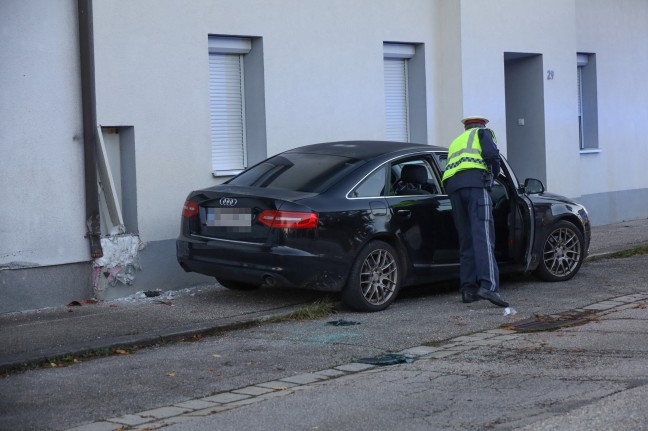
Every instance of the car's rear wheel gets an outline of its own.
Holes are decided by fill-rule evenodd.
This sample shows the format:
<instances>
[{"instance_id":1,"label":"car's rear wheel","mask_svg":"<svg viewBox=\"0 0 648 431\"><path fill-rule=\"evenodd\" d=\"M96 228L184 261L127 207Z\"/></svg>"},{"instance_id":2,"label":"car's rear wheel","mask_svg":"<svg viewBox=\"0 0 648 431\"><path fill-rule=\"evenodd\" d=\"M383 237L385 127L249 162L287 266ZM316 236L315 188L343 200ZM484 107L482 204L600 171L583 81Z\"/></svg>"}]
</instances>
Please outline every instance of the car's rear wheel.
<instances>
[{"instance_id":1,"label":"car's rear wheel","mask_svg":"<svg viewBox=\"0 0 648 431\"><path fill-rule=\"evenodd\" d=\"M585 257L583 235L573 223L563 220L556 223L549 231L543 241L543 248L541 261L535 273L542 279L546 281L563 281L571 279L578 271Z\"/></svg>"},{"instance_id":2,"label":"car's rear wheel","mask_svg":"<svg viewBox=\"0 0 648 431\"><path fill-rule=\"evenodd\" d=\"M374 312L386 309L395 299L401 283L401 267L395 249L390 245L382 241L372 241L362 249L352 267L347 284L342 295L342 299L345 305L352 309L359 311Z\"/></svg>"},{"instance_id":3,"label":"car's rear wheel","mask_svg":"<svg viewBox=\"0 0 648 431\"><path fill-rule=\"evenodd\" d=\"M229 280L224 279L216 278L216 281L224 287L233 290L239 290L243 291L250 290L254 290L260 288L259 284L246 283Z\"/></svg>"}]
</instances>

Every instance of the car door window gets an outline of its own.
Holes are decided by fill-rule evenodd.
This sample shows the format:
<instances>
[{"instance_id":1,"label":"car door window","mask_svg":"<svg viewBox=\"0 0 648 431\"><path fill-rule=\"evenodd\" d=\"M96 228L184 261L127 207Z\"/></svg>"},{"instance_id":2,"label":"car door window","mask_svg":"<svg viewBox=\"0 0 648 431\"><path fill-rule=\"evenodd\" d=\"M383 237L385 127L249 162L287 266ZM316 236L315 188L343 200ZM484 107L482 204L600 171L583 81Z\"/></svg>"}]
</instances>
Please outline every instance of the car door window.
<instances>
[{"instance_id":1,"label":"car door window","mask_svg":"<svg viewBox=\"0 0 648 431\"><path fill-rule=\"evenodd\" d=\"M380 168L372 173L367 177L351 192L350 196L358 198L378 197L386 195L385 194L386 173L384 168Z\"/></svg>"},{"instance_id":2,"label":"car door window","mask_svg":"<svg viewBox=\"0 0 648 431\"><path fill-rule=\"evenodd\" d=\"M440 189L429 162L424 158L417 158L398 161L392 163L390 171L392 177L390 182L391 188L390 195L404 196L407 195L423 195L438 194Z\"/></svg>"}]
</instances>

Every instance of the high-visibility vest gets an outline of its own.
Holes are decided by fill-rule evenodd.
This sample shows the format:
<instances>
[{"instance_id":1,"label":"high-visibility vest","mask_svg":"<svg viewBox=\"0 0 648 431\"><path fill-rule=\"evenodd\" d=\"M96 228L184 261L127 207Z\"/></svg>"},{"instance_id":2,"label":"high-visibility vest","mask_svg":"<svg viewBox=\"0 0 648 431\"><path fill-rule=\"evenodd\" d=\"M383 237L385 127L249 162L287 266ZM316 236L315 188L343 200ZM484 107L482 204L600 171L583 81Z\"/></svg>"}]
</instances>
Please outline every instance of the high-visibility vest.
<instances>
[{"instance_id":1,"label":"high-visibility vest","mask_svg":"<svg viewBox=\"0 0 648 431\"><path fill-rule=\"evenodd\" d=\"M479 128L473 128L467 130L456 138L451 144L449 148L447 161L442 181L444 183L459 171L467 169L476 169L489 170L481 155L481 146L478 135ZM493 139L495 139L493 132L488 129L483 129L490 131L493 135Z\"/></svg>"}]
</instances>

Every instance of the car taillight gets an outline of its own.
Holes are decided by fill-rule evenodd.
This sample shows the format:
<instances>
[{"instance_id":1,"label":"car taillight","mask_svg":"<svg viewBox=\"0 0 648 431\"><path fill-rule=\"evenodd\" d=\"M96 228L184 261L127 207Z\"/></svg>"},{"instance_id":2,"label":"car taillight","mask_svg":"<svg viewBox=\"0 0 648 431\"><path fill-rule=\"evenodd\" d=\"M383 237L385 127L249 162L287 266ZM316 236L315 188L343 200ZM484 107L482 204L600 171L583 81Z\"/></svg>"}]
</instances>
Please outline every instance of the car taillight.
<instances>
[{"instance_id":1,"label":"car taillight","mask_svg":"<svg viewBox=\"0 0 648 431\"><path fill-rule=\"evenodd\" d=\"M198 214L198 203L190 200L189 200L184 203L183 207L182 216L186 218L192 217Z\"/></svg>"},{"instance_id":2,"label":"car taillight","mask_svg":"<svg viewBox=\"0 0 648 431\"><path fill-rule=\"evenodd\" d=\"M272 228L313 228L317 227L318 216L317 213L305 212L293 212L273 210L264 210L259 216L258 220L263 224Z\"/></svg>"}]
</instances>

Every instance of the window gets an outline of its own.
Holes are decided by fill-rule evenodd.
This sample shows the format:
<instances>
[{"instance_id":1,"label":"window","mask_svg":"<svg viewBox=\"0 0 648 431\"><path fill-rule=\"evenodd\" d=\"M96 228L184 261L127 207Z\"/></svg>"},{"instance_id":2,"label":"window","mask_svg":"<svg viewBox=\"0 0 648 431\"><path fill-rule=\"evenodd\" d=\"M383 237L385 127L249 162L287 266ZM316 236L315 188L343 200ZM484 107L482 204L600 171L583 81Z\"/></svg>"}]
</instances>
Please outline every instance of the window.
<instances>
[{"instance_id":1,"label":"window","mask_svg":"<svg viewBox=\"0 0 648 431\"><path fill-rule=\"evenodd\" d=\"M320 193L337 182L363 162L359 160L341 156L331 155L290 152L277 155L253 167L228 181L227 184L287 190L314 193Z\"/></svg>"},{"instance_id":2,"label":"window","mask_svg":"<svg viewBox=\"0 0 648 431\"><path fill-rule=\"evenodd\" d=\"M212 170L215 176L235 175L247 167L264 159L266 155L263 66L262 45L260 38L247 38L223 36L208 36L209 60L209 92Z\"/></svg>"},{"instance_id":3,"label":"window","mask_svg":"<svg viewBox=\"0 0 648 431\"><path fill-rule=\"evenodd\" d=\"M386 137L388 140L404 142L427 142L427 126L424 55L423 44L389 43L383 43L384 69L384 86Z\"/></svg>"},{"instance_id":4,"label":"window","mask_svg":"<svg viewBox=\"0 0 648 431\"><path fill-rule=\"evenodd\" d=\"M385 194L386 171L384 165L380 168L373 172L356 187L350 194L351 197L366 198L372 198L386 195Z\"/></svg>"},{"instance_id":5,"label":"window","mask_svg":"<svg viewBox=\"0 0 648 431\"><path fill-rule=\"evenodd\" d=\"M402 196L438 194L440 190L429 162L424 159L417 159L399 160L391 164L391 179L392 189L389 195L397 195Z\"/></svg>"},{"instance_id":6,"label":"window","mask_svg":"<svg viewBox=\"0 0 648 431\"><path fill-rule=\"evenodd\" d=\"M596 61L595 54L591 54L577 53L577 60L578 118L580 148L582 152L589 152L598 151L599 147L598 142L598 128L597 97L596 74Z\"/></svg>"}]
</instances>

